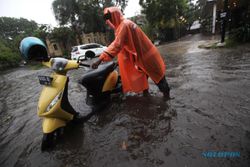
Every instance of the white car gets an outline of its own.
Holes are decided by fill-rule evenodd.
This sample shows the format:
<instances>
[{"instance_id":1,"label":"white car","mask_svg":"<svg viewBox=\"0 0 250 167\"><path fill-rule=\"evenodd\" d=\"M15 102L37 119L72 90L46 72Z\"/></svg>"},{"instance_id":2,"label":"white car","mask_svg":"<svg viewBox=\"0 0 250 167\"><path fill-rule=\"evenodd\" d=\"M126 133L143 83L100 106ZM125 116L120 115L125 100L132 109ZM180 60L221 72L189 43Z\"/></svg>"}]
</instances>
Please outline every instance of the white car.
<instances>
[{"instance_id":1,"label":"white car","mask_svg":"<svg viewBox=\"0 0 250 167\"><path fill-rule=\"evenodd\" d=\"M94 43L90 43L88 44L80 45L72 47L71 55L71 59L74 60L78 60L79 56L80 58L81 59L87 59L87 57L92 58L100 55L107 47L100 44Z\"/></svg>"}]
</instances>

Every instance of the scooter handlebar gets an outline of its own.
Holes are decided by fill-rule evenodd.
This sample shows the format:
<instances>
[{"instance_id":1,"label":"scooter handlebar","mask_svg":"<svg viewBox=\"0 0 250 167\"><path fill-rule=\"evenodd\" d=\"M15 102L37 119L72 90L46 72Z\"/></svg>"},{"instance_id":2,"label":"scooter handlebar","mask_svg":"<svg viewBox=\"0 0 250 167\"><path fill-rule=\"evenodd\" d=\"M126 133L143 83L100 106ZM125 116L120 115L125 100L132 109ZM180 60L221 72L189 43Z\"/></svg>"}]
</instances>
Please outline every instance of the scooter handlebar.
<instances>
[{"instance_id":1,"label":"scooter handlebar","mask_svg":"<svg viewBox=\"0 0 250 167\"><path fill-rule=\"evenodd\" d=\"M91 65L80 62L79 65L85 67L89 67L90 69Z\"/></svg>"},{"instance_id":2,"label":"scooter handlebar","mask_svg":"<svg viewBox=\"0 0 250 167\"><path fill-rule=\"evenodd\" d=\"M89 64L87 64L80 62L79 63L80 68L81 67L86 67L91 68L93 67ZM118 65L119 66L117 62L118 61L114 61L115 65L115 69Z\"/></svg>"}]
</instances>

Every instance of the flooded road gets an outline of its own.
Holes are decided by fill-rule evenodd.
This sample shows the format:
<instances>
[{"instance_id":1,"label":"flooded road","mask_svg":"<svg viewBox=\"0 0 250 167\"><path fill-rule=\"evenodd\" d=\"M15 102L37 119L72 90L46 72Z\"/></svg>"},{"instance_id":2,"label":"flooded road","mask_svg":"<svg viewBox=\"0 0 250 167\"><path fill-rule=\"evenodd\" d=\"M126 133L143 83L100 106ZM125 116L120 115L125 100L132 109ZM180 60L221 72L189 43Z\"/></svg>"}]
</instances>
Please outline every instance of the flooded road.
<instances>
[{"instance_id":1,"label":"flooded road","mask_svg":"<svg viewBox=\"0 0 250 167\"><path fill-rule=\"evenodd\" d=\"M137 95L133 95L122 98L114 98L109 108L93 116L84 124L66 128L65 133L53 150L41 153L40 148L42 135L41 122L36 113L37 103L41 87L38 82L37 76L51 73L48 69L33 70L23 67L0 74L0 167L20 166L31 167L35 166L64 167L98 167L103 166L136 167L140 166L149 167L155 166L206 167L236 166L247 167L250 163L250 57L250 45L229 49L223 49L209 50L199 49L198 46L214 39L197 35L186 37L177 42L159 46L159 49L167 63L167 79L171 88L171 95L175 98L169 102L164 101L156 86L150 81L150 97L144 97ZM69 88L69 99L73 107L83 115L90 112L90 108L85 103L86 90L76 82L86 70L80 69L69 72L70 79ZM240 152L240 157L228 158L206 158L201 154L208 151L225 151Z\"/></svg>"}]
</instances>

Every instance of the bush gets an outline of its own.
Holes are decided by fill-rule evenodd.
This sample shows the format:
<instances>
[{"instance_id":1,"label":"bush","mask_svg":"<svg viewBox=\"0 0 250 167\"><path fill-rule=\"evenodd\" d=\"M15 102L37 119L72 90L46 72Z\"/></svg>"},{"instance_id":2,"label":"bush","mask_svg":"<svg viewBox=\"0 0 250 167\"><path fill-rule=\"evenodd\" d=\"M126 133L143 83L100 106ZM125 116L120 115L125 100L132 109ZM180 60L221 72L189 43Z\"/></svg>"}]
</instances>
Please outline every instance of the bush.
<instances>
[{"instance_id":1,"label":"bush","mask_svg":"<svg viewBox=\"0 0 250 167\"><path fill-rule=\"evenodd\" d=\"M250 42L250 25L248 24L246 24L242 26L234 29L230 32L229 37L230 38L233 40L237 41L238 42Z\"/></svg>"},{"instance_id":2,"label":"bush","mask_svg":"<svg viewBox=\"0 0 250 167\"><path fill-rule=\"evenodd\" d=\"M1 66L7 67L19 65L17 64L20 62L21 58L18 53L17 53L13 51L2 42L0 40L0 62Z\"/></svg>"}]
</instances>

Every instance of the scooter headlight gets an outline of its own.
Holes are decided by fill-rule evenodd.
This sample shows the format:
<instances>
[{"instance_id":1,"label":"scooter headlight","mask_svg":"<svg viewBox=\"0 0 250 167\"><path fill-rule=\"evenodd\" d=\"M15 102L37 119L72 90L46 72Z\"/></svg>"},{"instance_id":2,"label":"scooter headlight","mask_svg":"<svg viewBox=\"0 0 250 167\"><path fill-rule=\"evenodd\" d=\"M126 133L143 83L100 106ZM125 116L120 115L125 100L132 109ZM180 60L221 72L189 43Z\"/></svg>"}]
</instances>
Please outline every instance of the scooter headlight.
<instances>
[{"instance_id":1,"label":"scooter headlight","mask_svg":"<svg viewBox=\"0 0 250 167\"><path fill-rule=\"evenodd\" d=\"M46 112L50 111L53 107L60 99L62 97L63 91L61 92L53 99L49 105L46 110Z\"/></svg>"}]
</instances>

